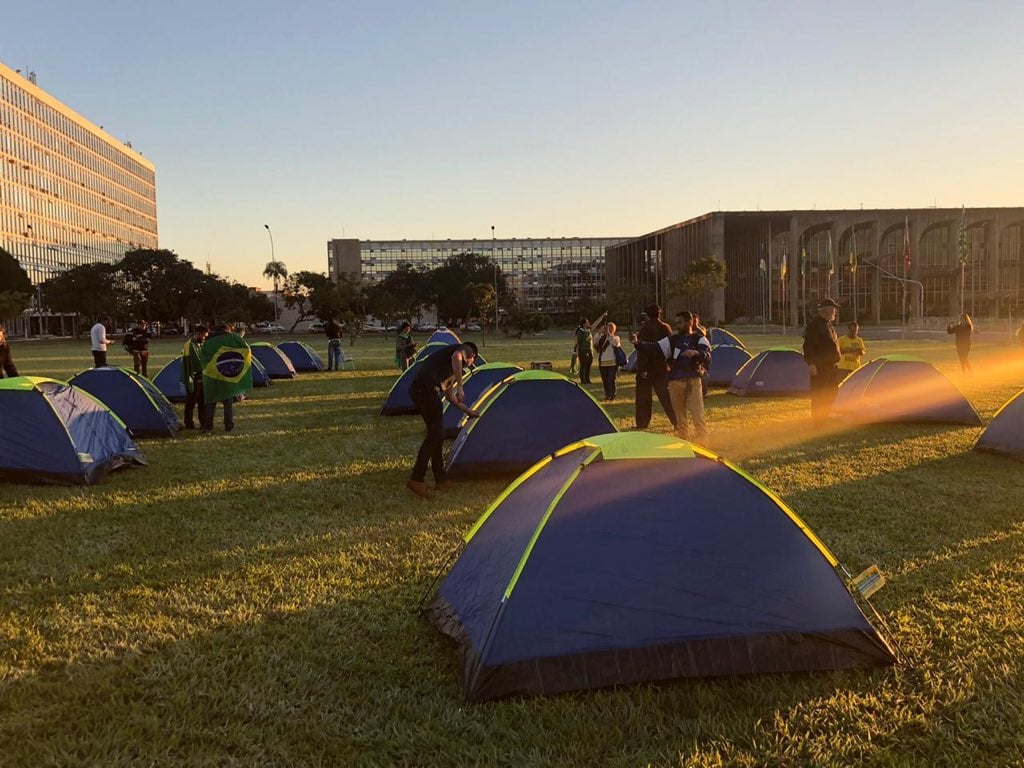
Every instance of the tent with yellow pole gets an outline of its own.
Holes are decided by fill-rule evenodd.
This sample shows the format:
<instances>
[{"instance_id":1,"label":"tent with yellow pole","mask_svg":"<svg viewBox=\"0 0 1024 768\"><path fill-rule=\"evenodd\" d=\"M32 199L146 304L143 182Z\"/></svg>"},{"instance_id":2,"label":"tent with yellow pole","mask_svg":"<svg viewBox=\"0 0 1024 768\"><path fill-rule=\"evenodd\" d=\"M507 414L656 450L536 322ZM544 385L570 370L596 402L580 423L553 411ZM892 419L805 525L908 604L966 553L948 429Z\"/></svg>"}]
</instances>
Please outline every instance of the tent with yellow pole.
<instances>
[{"instance_id":1,"label":"tent with yellow pole","mask_svg":"<svg viewBox=\"0 0 1024 768\"><path fill-rule=\"evenodd\" d=\"M894 663L894 653L855 603L832 552L777 496L737 467L707 451L669 436L633 432L598 435L575 442L544 458L511 484L484 513L465 537L463 550L425 610L430 622L460 645L465 698L473 702L520 694L538 695L673 678L797 672L880 666Z\"/></svg>"}]
</instances>

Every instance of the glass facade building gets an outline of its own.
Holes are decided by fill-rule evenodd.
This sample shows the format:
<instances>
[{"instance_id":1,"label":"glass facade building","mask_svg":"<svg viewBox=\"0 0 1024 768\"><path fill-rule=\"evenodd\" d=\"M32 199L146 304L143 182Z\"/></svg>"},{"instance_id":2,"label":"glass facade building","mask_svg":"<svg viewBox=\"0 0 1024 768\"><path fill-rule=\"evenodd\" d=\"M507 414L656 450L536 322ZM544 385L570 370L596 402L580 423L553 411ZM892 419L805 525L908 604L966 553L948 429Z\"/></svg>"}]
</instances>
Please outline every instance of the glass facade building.
<instances>
[{"instance_id":1,"label":"glass facade building","mask_svg":"<svg viewBox=\"0 0 1024 768\"><path fill-rule=\"evenodd\" d=\"M35 285L70 267L97 262L115 263L129 250L157 247L157 220L154 164L38 87L33 75L25 76L0 64L0 246L16 257Z\"/></svg>"},{"instance_id":2,"label":"glass facade building","mask_svg":"<svg viewBox=\"0 0 1024 768\"><path fill-rule=\"evenodd\" d=\"M442 266L450 256L466 253L479 254L497 263L521 306L547 314L571 313L576 302L585 296L599 302L606 297L605 266L605 249L628 239L623 237L585 238L552 237L503 239L366 241L352 240L333 240L328 243L329 274L332 278L342 273L356 274L366 283L379 282L405 262L426 270Z\"/></svg>"}]
</instances>

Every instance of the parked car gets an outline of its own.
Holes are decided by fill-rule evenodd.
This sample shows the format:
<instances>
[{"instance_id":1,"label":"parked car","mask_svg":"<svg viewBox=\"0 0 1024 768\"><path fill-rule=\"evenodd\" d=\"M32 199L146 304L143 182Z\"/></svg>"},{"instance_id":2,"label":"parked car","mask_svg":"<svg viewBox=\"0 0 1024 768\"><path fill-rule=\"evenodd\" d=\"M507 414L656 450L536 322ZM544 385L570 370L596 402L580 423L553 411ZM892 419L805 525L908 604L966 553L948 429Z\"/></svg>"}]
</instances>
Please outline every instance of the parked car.
<instances>
[{"instance_id":1,"label":"parked car","mask_svg":"<svg viewBox=\"0 0 1024 768\"><path fill-rule=\"evenodd\" d=\"M479 332L482 330L480 325L475 323L470 323L465 326L465 330L469 332Z\"/></svg>"},{"instance_id":2,"label":"parked car","mask_svg":"<svg viewBox=\"0 0 1024 768\"><path fill-rule=\"evenodd\" d=\"M178 326L174 325L165 325L161 324L160 329L160 336L180 335L182 331Z\"/></svg>"},{"instance_id":3,"label":"parked car","mask_svg":"<svg viewBox=\"0 0 1024 768\"><path fill-rule=\"evenodd\" d=\"M326 325L324 321L320 320L314 320L308 325L307 331L311 333L322 333L326 330Z\"/></svg>"},{"instance_id":4,"label":"parked car","mask_svg":"<svg viewBox=\"0 0 1024 768\"><path fill-rule=\"evenodd\" d=\"M285 329L279 323L261 322L256 325L256 333L283 333Z\"/></svg>"}]
</instances>

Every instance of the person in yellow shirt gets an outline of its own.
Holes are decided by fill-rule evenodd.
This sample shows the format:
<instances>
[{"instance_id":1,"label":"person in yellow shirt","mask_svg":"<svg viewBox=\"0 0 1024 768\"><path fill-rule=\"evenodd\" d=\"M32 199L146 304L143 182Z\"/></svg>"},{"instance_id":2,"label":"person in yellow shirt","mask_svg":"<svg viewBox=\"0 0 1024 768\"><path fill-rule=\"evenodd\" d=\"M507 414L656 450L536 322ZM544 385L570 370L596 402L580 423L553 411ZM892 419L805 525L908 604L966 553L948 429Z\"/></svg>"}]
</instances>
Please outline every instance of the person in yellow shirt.
<instances>
[{"instance_id":1,"label":"person in yellow shirt","mask_svg":"<svg viewBox=\"0 0 1024 768\"><path fill-rule=\"evenodd\" d=\"M855 321L848 324L847 334L839 337L839 343L841 358L838 364L839 369L848 373L856 370L862 365L866 350L865 342L859 335L859 324Z\"/></svg>"}]
</instances>

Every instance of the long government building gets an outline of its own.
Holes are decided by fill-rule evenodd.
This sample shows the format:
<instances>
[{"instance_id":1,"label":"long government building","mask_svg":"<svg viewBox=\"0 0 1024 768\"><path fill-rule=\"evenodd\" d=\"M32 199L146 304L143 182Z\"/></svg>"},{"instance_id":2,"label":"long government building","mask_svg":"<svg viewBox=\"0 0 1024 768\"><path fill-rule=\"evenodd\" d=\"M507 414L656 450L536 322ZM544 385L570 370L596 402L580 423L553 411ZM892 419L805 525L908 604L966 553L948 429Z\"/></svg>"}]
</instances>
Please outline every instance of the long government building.
<instances>
[{"instance_id":1,"label":"long government building","mask_svg":"<svg viewBox=\"0 0 1024 768\"><path fill-rule=\"evenodd\" d=\"M647 298L656 298L670 313L687 305L700 310L707 320L721 322L764 318L769 322L803 323L809 307L821 298L832 297L842 305L841 321L857 317L864 323L927 322L927 318L951 318L959 314L962 299L965 312L989 319L1024 317L1024 208L1001 207L747 212L713 212L610 246L606 252L606 279L609 295L633 296L637 312ZM679 296L678 283L692 260L712 257L726 265L727 285L712 291L709 298Z\"/></svg>"},{"instance_id":2,"label":"long government building","mask_svg":"<svg viewBox=\"0 0 1024 768\"><path fill-rule=\"evenodd\" d=\"M87 263L119 261L128 250L158 247L155 172L153 163L40 88L33 73L23 74L0 64L0 246L17 259L36 285L69 268Z\"/></svg>"}]
</instances>

